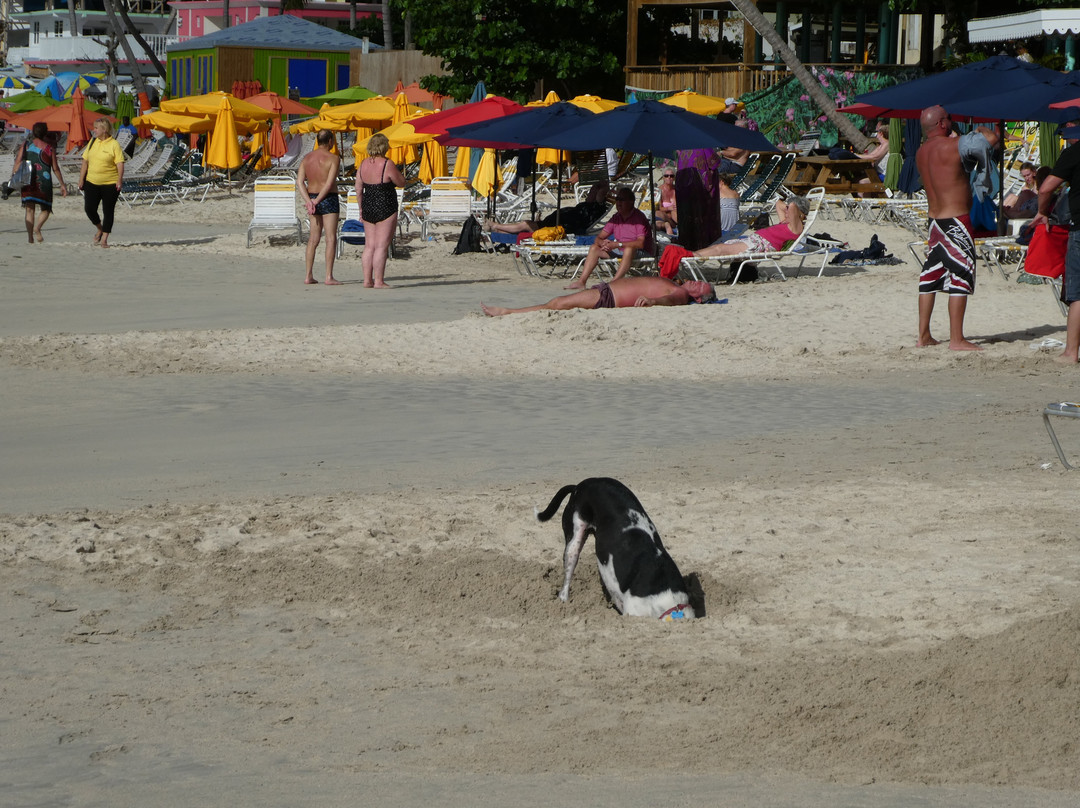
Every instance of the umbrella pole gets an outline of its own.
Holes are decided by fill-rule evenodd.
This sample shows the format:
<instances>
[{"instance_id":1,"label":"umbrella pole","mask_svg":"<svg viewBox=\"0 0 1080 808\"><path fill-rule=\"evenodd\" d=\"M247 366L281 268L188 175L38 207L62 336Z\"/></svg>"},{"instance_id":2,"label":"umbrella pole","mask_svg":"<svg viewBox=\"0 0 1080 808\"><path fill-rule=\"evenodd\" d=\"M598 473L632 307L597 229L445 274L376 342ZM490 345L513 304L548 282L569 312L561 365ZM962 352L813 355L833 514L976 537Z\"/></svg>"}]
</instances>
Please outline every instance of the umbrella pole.
<instances>
[{"instance_id":1,"label":"umbrella pole","mask_svg":"<svg viewBox=\"0 0 1080 808\"><path fill-rule=\"evenodd\" d=\"M997 225L997 232L999 236L1005 235L1007 225L1005 219L1003 203L1004 191L1004 173L1006 152L1005 145L1005 120L999 120L999 125L1001 153L1002 157L999 163L999 187L998 202Z\"/></svg>"},{"instance_id":2,"label":"umbrella pole","mask_svg":"<svg viewBox=\"0 0 1080 808\"><path fill-rule=\"evenodd\" d=\"M653 169L653 154L651 150L648 152L649 180L649 201L651 213L651 222L653 237L655 239L657 221L656 217L654 184Z\"/></svg>"},{"instance_id":3,"label":"umbrella pole","mask_svg":"<svg viewBox=\"0 0 1080 808\"><path fill-rule=\"evenodd\" d=\"M561 160L557 160L557 195L556 218L556 226L560 226L561 192Z\"/></svg>"}]
</instances>

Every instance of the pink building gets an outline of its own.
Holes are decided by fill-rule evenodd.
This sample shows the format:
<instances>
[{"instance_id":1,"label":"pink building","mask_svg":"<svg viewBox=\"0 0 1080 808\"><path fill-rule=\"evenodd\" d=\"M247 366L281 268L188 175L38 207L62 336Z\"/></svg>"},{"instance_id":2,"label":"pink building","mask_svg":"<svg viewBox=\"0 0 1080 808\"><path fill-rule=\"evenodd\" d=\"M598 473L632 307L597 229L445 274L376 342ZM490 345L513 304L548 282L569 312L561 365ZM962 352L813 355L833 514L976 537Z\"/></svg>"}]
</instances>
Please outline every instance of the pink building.
<instances>
[{"instance_id":1,"label":"pink building","mask_svg":"<svg viewBox=\"0 0 1080 808\"><path fill-rule=\"evenodd\" d=\"M177 11L177 34L180 41L203 36L224 28L224 3L220 0L171 0L168 5ZM287 14L336 28L339 23L348 23L350 12L349 2L322 2L314 0L306 3L303 9L291 10ZM230 27L255 20L260 17L280 15L280 0L229 0ZM356 3L357 19L372 16L381 19L381 3Z\"/></svg>"}]
</instances>

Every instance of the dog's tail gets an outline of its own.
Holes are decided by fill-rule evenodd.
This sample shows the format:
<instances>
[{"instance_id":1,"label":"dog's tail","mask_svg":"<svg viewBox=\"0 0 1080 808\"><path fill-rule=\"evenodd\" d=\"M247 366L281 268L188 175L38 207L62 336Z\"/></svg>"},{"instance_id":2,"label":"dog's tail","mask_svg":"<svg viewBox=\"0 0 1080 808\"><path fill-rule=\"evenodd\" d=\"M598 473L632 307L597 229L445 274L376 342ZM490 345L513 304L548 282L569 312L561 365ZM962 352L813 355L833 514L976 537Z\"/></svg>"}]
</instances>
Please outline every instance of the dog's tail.
<instances>
[{"instance_id":1,"label":"dog's tail","mask_svg":"<svg viewBox=\"0 0 1080 808\"><path fill-rule=\"evenodd\" d=\"M548 521L558 510L564 498L576 490L577 485L566 485L557 492L545 510L541 512L536 512L536 518L542 522Z\"/></svg>"}]
</instances>

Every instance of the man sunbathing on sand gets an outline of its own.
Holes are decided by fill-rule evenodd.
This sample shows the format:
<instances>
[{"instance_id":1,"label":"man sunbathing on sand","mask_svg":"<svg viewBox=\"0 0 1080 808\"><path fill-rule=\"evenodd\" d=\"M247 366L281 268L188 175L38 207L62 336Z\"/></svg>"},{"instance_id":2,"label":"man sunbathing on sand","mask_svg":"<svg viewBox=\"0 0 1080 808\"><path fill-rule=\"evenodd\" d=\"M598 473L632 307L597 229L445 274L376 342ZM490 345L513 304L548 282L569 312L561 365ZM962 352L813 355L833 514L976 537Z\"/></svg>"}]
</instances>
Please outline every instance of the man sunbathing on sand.
<instances>
[{"instance_id":1,"label":"man sunbathing on sand","mask_svg":"<svg viewBox=\"0 0 1080 808\"><path fill-rule=\"evenodd\" d=\"M689 281L681 286L669 280L658 277L625 277L615 279L608 283L602 282L591 288L555 298L544 304L521 308L492 307L481 303L482 310L488 316L502 316L507 314L546 310L590 309L685 305L691 302L704 303L715 299L715 293L711 284L701 281Z\"/></svg>"}]
</instances>

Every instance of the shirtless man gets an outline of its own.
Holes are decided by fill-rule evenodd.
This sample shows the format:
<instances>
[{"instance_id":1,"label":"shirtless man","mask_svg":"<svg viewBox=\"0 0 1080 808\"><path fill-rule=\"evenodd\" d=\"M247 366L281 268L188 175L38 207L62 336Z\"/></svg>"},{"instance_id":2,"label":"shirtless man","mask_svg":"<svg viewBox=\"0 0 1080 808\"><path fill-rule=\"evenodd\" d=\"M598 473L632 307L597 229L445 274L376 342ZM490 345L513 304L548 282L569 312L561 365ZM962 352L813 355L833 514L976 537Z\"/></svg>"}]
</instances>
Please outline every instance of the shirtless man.
<instances>
[{"instance_id":1,"label":"shirtless man","mask_svg":"<svg viewBox=\"0 0 1080 808\"><path fill-rule=\"evenodd\" d=\"M997 133L982 127L959 138L952 137L951 117L940 105L923 109L920 120L926 140L917 152L916 161L927 194L929 225L928 256L920 275L917 348L939 344L931 335L930 324L937 291L949 293L950 350L983 350L964 337L963 326L968 296L975 291L975 250L969 218L972 196L969 180L970 165L965 165L965 155L969 147L974 148L973 138L984 137L992 148L998 141Z\"/></svg>"},{"instance_id":2,"label":"shirtless man","mask_svg":"<svg viewBox=\"0 0 1080 808\"><path fill-rule=\"evenodd\" d=\"M341 157L331 152L334 134L327 130L319 130L316 139L316 148L303 159L299 167L296 184L301 194L310 217L309 238L306 249L306 272L305 285L318 283L313 277L313 268L317 245L325 232L325 245L326 285L341 285L333 276L333 268L336 255L337 231L340 209L336 183Z\"/></svg>"},{"instance_id":3,"label":"shirtless man","mask_svg":"<svg viewBox=\"0 0 1080 808\"><path fill-rule=\"evenodd\" d=\"M653 276L624 277L567 295L555 298L542 305L520 308L491 307L481 303L482 310L488 316L502 316L507 314L546 310L590 309L686 305L693 300L699 303L708 302L715 298L714 288L705 281L689 281L681 286L669 280Z\"/></svg>"}]
</instances>

